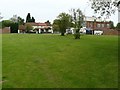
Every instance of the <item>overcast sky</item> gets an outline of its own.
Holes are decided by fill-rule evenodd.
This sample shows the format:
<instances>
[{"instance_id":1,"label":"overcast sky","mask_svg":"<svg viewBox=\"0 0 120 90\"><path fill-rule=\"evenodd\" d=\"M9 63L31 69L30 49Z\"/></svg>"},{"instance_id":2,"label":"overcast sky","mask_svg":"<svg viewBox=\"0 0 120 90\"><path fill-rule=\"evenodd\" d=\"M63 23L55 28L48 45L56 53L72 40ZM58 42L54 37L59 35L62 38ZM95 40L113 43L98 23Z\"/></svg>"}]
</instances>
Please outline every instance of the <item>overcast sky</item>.
<instances>
[{"instance_id":1,"label":"overcast sky","mask_svg":"<svg viewBox=\"0 0 120 90\"><path fill-rule=\"evenodd\" d=\"M2 19L9 19L14 15L20 16L25 19L27 15L27 13L30 13L32 17L33 16L36 20L36 22L44 22L48 20L50 20L52 22L61 12L65 12L68 13L71 8L77 8L75 9L79 8L81 9L83 13L85 13L86 16L91 16L96 15L90 7L90 3L89 0L1 0L0 3L0 10L1 14L4 18ZM110 18L116 25L118 22L118 16L117 11L114 16L113 14Z\"/></svg>"}]
</instances>

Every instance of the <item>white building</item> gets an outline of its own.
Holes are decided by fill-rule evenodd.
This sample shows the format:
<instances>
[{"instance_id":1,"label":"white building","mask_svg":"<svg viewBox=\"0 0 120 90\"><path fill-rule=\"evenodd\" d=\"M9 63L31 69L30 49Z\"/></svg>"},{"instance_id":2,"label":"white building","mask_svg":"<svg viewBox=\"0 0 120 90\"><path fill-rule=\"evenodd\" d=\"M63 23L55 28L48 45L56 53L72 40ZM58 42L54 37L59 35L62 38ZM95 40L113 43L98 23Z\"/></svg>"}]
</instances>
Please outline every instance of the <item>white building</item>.
<instances>
[{"instance_id":1,"label":"white building","mask_svg":"<svg viewBox=\"0 0 120 90\"><path fill-rule=\"evenodd\" d=\"M33 30L36 30L36 33L43 33L48 32L49 33L53 33L52 26L45 23L27 23L30 24L33 28Z\"/></svg>"}]
</instances>

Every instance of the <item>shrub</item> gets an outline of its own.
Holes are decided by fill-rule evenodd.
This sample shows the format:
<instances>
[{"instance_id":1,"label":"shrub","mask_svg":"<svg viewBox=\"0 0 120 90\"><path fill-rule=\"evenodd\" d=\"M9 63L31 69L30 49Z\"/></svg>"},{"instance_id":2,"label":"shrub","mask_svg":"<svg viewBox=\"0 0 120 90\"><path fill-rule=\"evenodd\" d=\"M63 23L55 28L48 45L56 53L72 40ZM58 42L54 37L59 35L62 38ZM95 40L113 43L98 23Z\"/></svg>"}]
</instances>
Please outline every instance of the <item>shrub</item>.
<instances>
[{"instance_id":1,"label":"shrub","mask_svg":"<svg viewBox=\"0 0 120 90\"><path fill-rule=\"evenodd\" d=\"M75 39L80 39L80 33L75 33L77 34L74 34Z\"/></svg>"}]
</instances>

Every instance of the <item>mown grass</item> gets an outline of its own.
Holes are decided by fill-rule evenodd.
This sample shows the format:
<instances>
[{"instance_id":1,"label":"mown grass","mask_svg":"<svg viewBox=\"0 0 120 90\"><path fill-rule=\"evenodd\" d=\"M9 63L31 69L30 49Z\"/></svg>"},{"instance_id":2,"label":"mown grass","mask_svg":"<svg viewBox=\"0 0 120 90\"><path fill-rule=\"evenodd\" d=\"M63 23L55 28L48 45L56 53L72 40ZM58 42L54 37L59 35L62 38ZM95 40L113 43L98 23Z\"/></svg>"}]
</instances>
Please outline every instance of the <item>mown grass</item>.
<instances>
[{"instance_id":1,"label":"mown grass","mask_svg":"<svg viewBox=\"0 0 120 90\"><path fill-rule=\"evenodd\" d=\"M3 88L114 88L118 87L118 37L116 36L91 36L87 35L81 36L81 40L75 40L73 36L64 36L64 37L57 35L43 35L37 34L39 35L33 34L4 34L2 38L2 51L3 79L6 82L3 82Z\"/></svg>"},{"instance_id":2,"label":"mown grass","mask_svg":"<svg viewBox=\"0 0 120 90\"><path fill-rule=\"evenodd\" d=\"M2 34L0 34L0 82L2 81ZM2 83L0 83L0 87L1 90L2 88Z\"/></svg>"}]
</instances>

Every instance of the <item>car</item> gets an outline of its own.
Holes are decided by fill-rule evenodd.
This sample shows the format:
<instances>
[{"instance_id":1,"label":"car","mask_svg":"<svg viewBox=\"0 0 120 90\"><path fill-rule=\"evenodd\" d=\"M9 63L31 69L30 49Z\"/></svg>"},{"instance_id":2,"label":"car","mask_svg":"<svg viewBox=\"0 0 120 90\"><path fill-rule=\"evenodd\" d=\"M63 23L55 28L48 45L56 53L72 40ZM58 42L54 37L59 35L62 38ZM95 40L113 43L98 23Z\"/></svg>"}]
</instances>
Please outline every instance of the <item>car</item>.
<instances>
[{"instance_id":1,"label":"car","mask_svg":"<svg viewBox=\"0 0 120 90\"><path fill-rule=\"evenodd\" d=\"M103 31L101 30L94 30L94 35L103 35Z\"/></svg>"}]
</instances>

